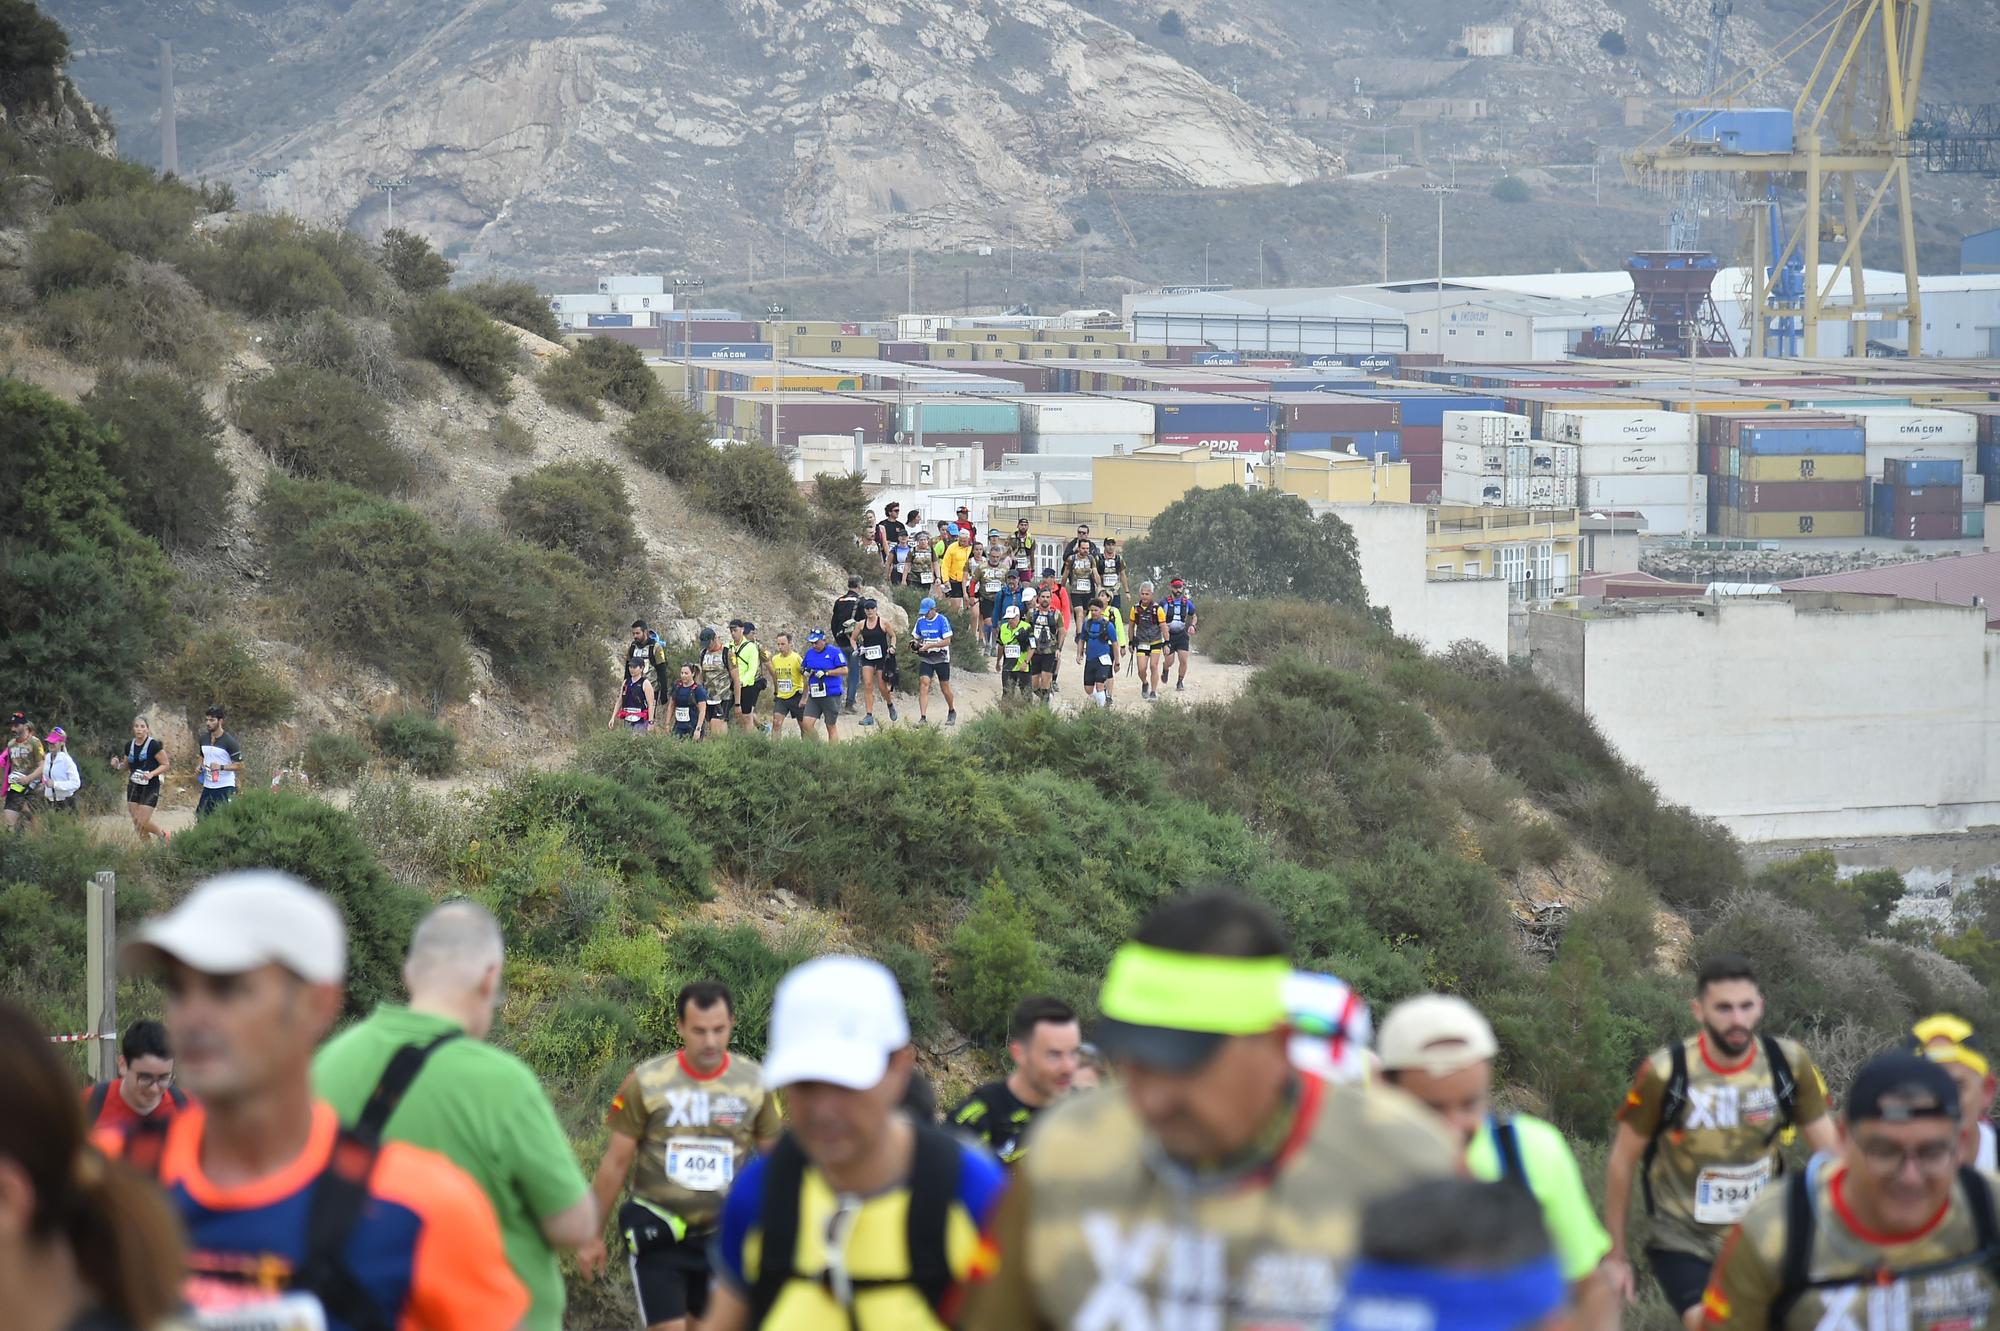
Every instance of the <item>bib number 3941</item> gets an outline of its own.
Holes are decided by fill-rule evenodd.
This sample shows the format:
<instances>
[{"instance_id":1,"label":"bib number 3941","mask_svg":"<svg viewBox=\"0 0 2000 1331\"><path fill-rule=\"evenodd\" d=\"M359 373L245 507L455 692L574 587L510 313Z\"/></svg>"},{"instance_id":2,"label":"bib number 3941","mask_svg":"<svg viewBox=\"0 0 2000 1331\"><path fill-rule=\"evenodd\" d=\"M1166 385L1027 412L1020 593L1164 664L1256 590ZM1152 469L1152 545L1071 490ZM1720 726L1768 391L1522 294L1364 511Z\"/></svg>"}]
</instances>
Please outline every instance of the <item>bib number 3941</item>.
<instances>
[{"instance_id":1,"label":"bib number 3941","mask_svg":"<svg viewBox=\"0 0 2000 1331\"><path fill-rule=\"evenodd\" d=\"M1697 1176L1694 1200L1694 1218L1699 1223L1709 1225L1728 1225L1738 1222L1772 1177L1772 1162L1767 1158L1748 1165L1713 1165L1702 1168Z\"/></svg>"},{"instance_id":2,"label":"bib number 3941","mask_svg":"<svg viewBox=\"0 0 2000 1331\"><path fill-rule=\"evenodd\" d=\"M692 1191L714 1192L726 1190L733 1180L735 1157L734 1146L724 1141L675 1137L669 1140L666 1149L666 1173L673 1182Z\"/></svg>"}]
</instances>

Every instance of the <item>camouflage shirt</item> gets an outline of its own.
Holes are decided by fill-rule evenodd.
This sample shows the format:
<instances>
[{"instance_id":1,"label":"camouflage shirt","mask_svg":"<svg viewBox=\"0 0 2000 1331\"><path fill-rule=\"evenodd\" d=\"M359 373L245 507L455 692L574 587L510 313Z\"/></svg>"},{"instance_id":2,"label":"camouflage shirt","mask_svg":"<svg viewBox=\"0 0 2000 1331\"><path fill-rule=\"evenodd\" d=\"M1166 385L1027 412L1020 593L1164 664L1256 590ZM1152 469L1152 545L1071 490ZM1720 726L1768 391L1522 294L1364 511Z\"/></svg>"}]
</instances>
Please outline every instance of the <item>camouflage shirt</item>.
<instances>
[{"instance_id":1,"label":"camouflage shirt","mask_svg":"<svg viewBox=\"0 0 2000 1331\"><path fill-rule=\"evenodd\" d=\"M1787 1184L1766 1189L1726 1240L1702 1303L1708 1327L1764 1331L1768 1327L1799 1331L1971 1331L2000 1326L1994 1302L2000 1283L1978 1257L1979 1241L1962 1187L1955 1186L1945 1211L1924 1229L1909 1235L1870 1235L1851 1215L1843 1198L1844 1171L1837 1164L1821 1169L1811 1185L1815 1221L1807 1277L1810 1284L1777 1322L1772 1320L1781 1291L1787 1224ZM1921 1274L1898 1277L1897 1273L1932 1267Z\"/></svg>"},{"instance_id":2,"label":"camouflage shirt","mask_svg":"<svg viewBox=\"0 0 2000 1331\"><path fill-rule=\"evenodd\" d=\"M734 1176L759 1148L775 1140L783 1127L775 1096L762 1088L761 1070L756 1062L730 1052L718 1072L702 1078L689 1070L679 1050L641 1063L630 1072L614 1098L606 1121L612 1131L637 1139L639 1146L631 1192L634 1199L678 1216L696 1230L713 1226Z\"/></svg>"},{"instance_id":3,"label":"camouflage shirt","mask_svg":"<svg viewBox=\"0 0 2000 1331\"><path fill-rule=\"evenodd\" d=\"M1777 1172L1780 1114L1771 1070L1761 1039L1753 1039L1749 1053L1730 1066L1714 1059L1704 1033L1684 1040L1688 1082L1686 1103L1660 1137L1650 1176L1655 1213L1653 1245L1712 1260L1731 1226ZM1659 1121L1671 1064L1668 1047L1647 1058L1617 1115L1642 1137L1650 1137ZM1826 1114L1824 1085L1802 1045L1780 1038L1796 1088L1794 1122L1808 1125Z\"/></svg>"}]
</instances>

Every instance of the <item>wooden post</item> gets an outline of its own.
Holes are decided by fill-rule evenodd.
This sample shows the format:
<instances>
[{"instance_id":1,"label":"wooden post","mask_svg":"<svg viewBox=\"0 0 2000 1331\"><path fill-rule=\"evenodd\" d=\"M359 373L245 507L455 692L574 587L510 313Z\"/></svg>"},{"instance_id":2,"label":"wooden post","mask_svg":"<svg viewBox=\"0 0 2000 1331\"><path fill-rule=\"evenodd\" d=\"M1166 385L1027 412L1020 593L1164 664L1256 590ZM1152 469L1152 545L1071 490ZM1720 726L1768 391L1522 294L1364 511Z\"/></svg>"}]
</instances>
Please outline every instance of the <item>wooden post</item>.
<instances>
[{"instance_id":1,"label":"wooden post","mask_svg":"<svg viewBox=\"0 0 2000 1331\"><path fill-rule=\"evenodd\" d=\"M89 1061L98 1080L107 1080L117 1076L118 1036L116 1005L117 976L116 953L116 899L115 874L107 870L96 873L87 887L87 1028L103 1037L94 1042L94 1055Z\"/></svg>"}]
</instances>

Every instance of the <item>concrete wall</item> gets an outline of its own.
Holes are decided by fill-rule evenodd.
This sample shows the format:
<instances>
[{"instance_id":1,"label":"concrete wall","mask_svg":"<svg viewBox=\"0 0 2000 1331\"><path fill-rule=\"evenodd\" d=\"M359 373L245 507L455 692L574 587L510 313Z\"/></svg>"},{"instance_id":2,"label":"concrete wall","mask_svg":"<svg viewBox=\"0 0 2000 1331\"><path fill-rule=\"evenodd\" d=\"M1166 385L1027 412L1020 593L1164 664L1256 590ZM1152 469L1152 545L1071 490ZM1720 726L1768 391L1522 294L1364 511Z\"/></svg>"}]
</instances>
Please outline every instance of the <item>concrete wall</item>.
<instances>
[{"instance_id":1,"label":"concrete wall","mask_svg":"<svg viewBox=\"0 0 2000 1331\"><path fill-rule=\"evenodd\" d=\"M1371 602L1389 608L1394 631L1436 652L1462 639L1472 639L1503 658L1508 652L1508 601L1506 584L1496 579L1431 582L1428 575L1426 538L1427 510L1421 506L1386 504L1314 504L1313 511L1335 513L1354 529L1363 579Z\"/></svg>"},{"instance_id":2,"label":"concrete wall","mask_svg":"<svg viewBox=\"0 0 2000 1331\"><path fill-rule=\"evenodd\" d=\"M1799 594L1650 609L1584 620L1536 614L1529 633L1535 670L1553 687L1581 703L1618 750L1656 784L1664 797L1716 818L1748 841L1923 834L2000 823L2000 665L1979 609L1835 594Z\"/></svg>"}]
</instances>

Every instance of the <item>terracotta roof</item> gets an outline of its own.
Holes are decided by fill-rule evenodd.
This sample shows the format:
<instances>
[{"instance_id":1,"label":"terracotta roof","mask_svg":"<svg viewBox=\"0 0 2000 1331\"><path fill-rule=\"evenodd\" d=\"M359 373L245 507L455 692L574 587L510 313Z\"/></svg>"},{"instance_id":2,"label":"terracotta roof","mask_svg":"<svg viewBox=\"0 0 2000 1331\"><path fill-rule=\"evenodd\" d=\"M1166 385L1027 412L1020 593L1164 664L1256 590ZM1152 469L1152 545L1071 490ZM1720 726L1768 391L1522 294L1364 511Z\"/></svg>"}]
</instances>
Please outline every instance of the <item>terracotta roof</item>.
<instances>
[{"instance_id":1,"label":"terracotta roof","mask_svg":"<svg viewBox=\"0 0 2000 1331\"><path fill-rule=\"evenodd\" d=\"M2000 628L2000 552L1981 552L1946 556L1848 572L1812 576L1781 583L1784 590L1820 590L1892 596L1957 605L1971 605L1977 596L1986 608L1988 628Z\"/></svg>"},{"instance_id":2,"label":"terracotta roof","mask_svg":"<svg viewBox=\"0 0 2000 1331\"><path fill-rule=\"evenodd\" d=\"M1672 583L1642 571L1616 572L1596 572L1584 574L1579 580L1579 596L1605 599L1627 596L1699 596L1706 593L1704 585Z\"/></svg>"}]
</instances>

